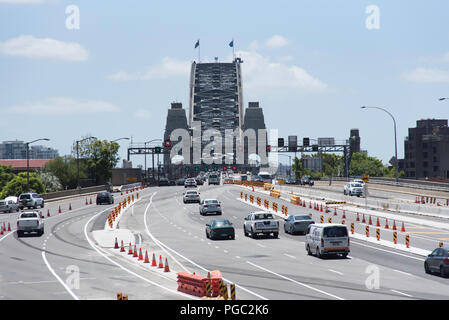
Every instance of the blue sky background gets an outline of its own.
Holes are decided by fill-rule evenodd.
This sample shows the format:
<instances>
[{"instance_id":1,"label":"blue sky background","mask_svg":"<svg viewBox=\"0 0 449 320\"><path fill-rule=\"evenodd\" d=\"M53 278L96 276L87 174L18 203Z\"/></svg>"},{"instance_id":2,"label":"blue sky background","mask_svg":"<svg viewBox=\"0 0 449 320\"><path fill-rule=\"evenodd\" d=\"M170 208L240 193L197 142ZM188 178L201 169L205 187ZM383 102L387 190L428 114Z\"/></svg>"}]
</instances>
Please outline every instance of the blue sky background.
<instances>
[{"instance_id":1,"label":"blue sky background","mask_svg":"<svg viewBox=\"0 0 449 320\"><path fill-rule=\"evenodd\" d=\"M59 150L61 155L68 154L74 141L90 134L108 140L132 136L134 142L142 142L162 137L168 109L172 101L180 101L187 109L190 63L198 57L193 45L200 38L201 61L212 61L216 56L221 61L230 61L233 53L228 44L233 38L236 52L242 59L244 104L257 100L264 109L266 127L279 129L279 136L298 135L300 142L303 137L333 137L337 140L348 139L350 128L359 128L362 148L386 163L394 153L393 124L387 114L377 110L360 110L361 105L385 107L395 116L397 123L399 158L403 157L404 137L420 118L449 118L449 101L438 102L439 97L449 96L449 2L445 0L421 1L359 1L354 0L278 1L116 1L0 0L0 110L4 120L0 129L0 140L31 140L47 136L51 140L48 145ZM67 5L76 5L80 11L80 30L70 30L65 27ZM368 5L379 6L380 30L368 30L365 25ZM126 158L127 141L121 141L120 157ZM56 43L63 47L61 55L55 56L52 47ZM38 50L26 50L29 41L34 42ZM143 163L143 158L132 158L134 165ZM75 49L64 49L70 43L75 44ZM44 38L53 39L54 43L45 43ZM12 47L14 39L22 39ZM40 49L43 53L36 57Z\"/></svg>"}]
</instances>

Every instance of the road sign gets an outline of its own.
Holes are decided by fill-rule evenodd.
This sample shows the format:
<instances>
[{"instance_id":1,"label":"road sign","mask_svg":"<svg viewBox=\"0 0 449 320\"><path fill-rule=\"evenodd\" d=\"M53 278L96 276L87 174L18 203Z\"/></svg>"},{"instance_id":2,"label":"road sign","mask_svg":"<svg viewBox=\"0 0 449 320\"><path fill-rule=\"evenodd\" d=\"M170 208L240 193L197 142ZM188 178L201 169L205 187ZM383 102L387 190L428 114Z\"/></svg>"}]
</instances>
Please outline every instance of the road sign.
<instances>
[{"instance_id":1,"label":"road sign","mask_svg":"<svg viewBox=\"0 0 449 320\"><path fill-rule=\"evenodd\" d=\"M366 184L369 180L369 177L365 174L362 178L362 179Z\"/></svg>"}]
</instances>

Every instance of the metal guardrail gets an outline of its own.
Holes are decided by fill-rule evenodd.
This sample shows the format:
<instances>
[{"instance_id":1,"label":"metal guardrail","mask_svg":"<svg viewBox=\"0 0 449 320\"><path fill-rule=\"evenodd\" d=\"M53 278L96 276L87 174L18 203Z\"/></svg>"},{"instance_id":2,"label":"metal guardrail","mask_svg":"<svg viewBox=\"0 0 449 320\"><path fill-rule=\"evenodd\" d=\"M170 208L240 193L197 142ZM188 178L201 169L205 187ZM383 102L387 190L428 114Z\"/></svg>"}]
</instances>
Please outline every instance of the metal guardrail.
<instances>
[{"instance_id":1,"label":"metal guardrail","mask_svg":"<svg viewBox=\"0 0 449 320\"><path fill-rule=\"evenodd\" d=\"M88 188L73 189L65 190L54 192L43 194L42 193L42 198L45 200L49 200L67 197L81 195L102 191L107 189L107 185L100 185L102 186L86 187Z\"/></svg>"}]
</instances>

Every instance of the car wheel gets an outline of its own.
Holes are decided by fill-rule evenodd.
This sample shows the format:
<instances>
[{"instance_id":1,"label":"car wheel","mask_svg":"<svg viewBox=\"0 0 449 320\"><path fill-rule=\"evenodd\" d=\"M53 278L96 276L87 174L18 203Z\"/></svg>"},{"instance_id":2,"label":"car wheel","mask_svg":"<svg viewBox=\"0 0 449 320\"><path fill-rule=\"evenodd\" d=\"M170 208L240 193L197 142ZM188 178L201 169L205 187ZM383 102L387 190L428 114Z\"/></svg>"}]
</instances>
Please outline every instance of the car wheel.
<instances>
[{"instance_id":1,"label":"car wheel","mask_svg":"<svg viewBox=\"0 0 449 320\"><path fill-rule=\"evenodd\" d=\"M206 232L206 238L209 238L209 235L207 231Z\"/></svg>"},{"instance_id":2,"label":"car wheel","mask_svg":"<svg viewBox=\"0 0 449 320\"><path fill-rule=\"evenodd\" d=\"M33 207L35 209L39 208L38 207L36 203Z\"/></svg>"},{"instance_id":3,"label":"car wheel","mask_svg":"<svg viewBox=\"0 0 449 320\"><path fill-rule=\"evenodd\" d=\"M348 253L343 253L342 256L343 258L347 258Z\"/></svg>"},{"instance_id":4,"label":"car wheel","mask_svg":"<svg viewBox=\"0 0 449 320\"><path fill-rule=\"evenodd\" d=\"M425 272L428 274L431 274L431 271L429 267L427 262L425 262L424 265Z\"/></svg>"},{"instance_id":5,"label":"car wheel","mask_svg":"<svg viewBox=\"0 0 449 320\"><path fill-rule=\"evenodd\" d=\"M288 233L285 223L284 225L284 232L287 233Z\"/></svg>"},{"instance_id":6,"label":"car wheel","mask_svg":"<svg viewBox=\"0 0 449 320\"><path fill-rule=\"evenodd\" d=\"M44 202L43 200L41 207L42 208L44 208Z\"/></svg>"},{"instance_id":7,"label":"car wheel","mask_svg":"<svg viewBox=\"0 0 449 320\"><path fill-rule=\"evenodd\" d=\"M232 235L231 238L231 240L235 240L235 235Z\"/></svg>"},{"instance_id":8,"label":"car wheel","mask_svg":"<svg viewBox=\"0 0 449 320\"><path fill-rule=\"evenodd\" d=\"M251 238L256 239L256 235L253 230L252 228L251 230Z\"/></svg>"},{"instance_id":9,"label":"car wheel","mask_svg":"<svg viewBox=\"0 0 449 320\"><path fill-rule=\"evenodd\" d=\"M274 232L273 234L273 238L277 239L279 234L278 232Z\"/></svg>"},{"instance_id":10,"label":"car wheel","mask_svg":"<svg viewBox=\"0 0 449 320\"><path fill-rule=\"evenodd\" d=\"M313 254L312 253L310 249L310 247L311 246L307 245L307 249L306 249L309 256Z\"/></svg>"},{"instance_id":11,"label":"car wheel","mask_svg":"<svg viewBox=\"0 0 449 320\"><path fill-rule=\"evenodd\" d=\"M320 251L320 249L317 245L316 254L317 258L322 258Z\"/></svg>"},{"instance_id":12,"label":"car wheel","mask_svg":"<svg viewBox=\"0 0 449 320\"><path fill-rule=\"evenodd\" d=\"M22 232L21 231L17 231L17 236L18 238L22 236Z\"/></svg>"},{"instance_id":13,"label":"car wheel","mask_svg":"<svg viewBox=\"0 0 449 320\"><path fill-rule=\"evenodd\" d=\"M13 213L13 208L11 207L9 211L9 213Z\"/></svg>"},{"instance_id":14,"label":"car wheel","mask_svg":"<svg viewBox=\"0 0 449 320\"><path fill-rule=\"evenodd\" d=\"M440 276L446 278L447 276L447 274L444 269L443 266L440 266Z\"/></svg>"}]
</instances>

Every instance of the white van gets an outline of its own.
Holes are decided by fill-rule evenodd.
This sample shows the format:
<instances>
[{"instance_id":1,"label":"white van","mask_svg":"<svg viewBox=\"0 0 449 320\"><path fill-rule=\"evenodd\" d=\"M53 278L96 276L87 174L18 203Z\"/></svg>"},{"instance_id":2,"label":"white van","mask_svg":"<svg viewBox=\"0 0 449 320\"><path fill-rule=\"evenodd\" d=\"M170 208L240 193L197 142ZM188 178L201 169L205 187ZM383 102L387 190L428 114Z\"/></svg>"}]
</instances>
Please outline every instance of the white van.
<instances>
[{"instance_id":1,"label":"white van","mask_svg":"<svg viewBox=\"0 0 449 320\"><path fill-rule=\"evenodd\" d=\"M350 251L350 241L348 231L346 226L341 224L330 224L311 224L306 237L305 248L309 255L313 253L320 258L325 255L334 254L341 254L345 259Z\"/></svg>"}]
</instances>

